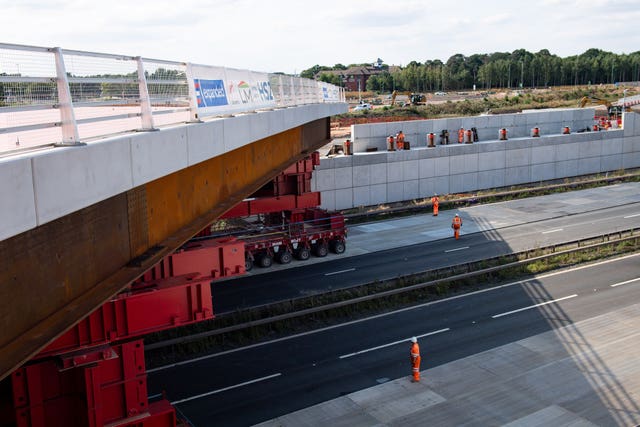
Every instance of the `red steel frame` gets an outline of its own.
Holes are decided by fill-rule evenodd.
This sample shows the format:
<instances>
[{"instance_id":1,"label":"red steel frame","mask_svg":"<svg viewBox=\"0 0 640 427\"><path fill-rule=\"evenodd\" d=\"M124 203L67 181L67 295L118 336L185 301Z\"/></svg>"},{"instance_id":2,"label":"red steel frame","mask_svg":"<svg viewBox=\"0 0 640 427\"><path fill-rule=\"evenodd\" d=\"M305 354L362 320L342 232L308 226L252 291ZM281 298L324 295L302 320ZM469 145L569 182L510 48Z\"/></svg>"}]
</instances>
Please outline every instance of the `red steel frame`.
<instances>
[{"instance_id":1,"label":"red steel frame","mask_svg":"<svg viewBox=\"0 0 640 427\"><path fill-rule=\"evenodd\" d=\"M30 362L14 372L10 378L15 418L7 420L19 427L69 426L152 427L173 427L177 421L175 410L166 399L148 403L143 341L139 338L146 334L214 318L210 282L220 278L245 274L245 243L234 238L226 238L192 242L163 260L132 285L129 290L114 297L48 346ZM282 211L307 212L320 204L320 193L311 192L311 178L314 167L320 164L317 152L291 166L255 194L256 198L246 200L225 214L224 218L272 213ZM0 422L6 422L7 418L2 416ZM331 229L340 225L331 223Z\"/></svg>"}]
</instances>

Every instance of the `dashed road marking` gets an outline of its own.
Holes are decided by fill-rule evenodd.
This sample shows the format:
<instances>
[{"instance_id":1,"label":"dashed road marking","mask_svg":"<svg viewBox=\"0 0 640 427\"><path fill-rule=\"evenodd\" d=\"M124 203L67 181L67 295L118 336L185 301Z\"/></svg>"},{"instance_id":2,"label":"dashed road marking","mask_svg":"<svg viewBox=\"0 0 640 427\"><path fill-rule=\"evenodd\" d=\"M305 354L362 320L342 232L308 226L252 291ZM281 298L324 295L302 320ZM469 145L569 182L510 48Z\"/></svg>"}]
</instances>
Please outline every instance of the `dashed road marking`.
<instances>
[{"instance_id":1,"label":"dashed road marking","mask_svg":"<svg viewBox=\"0 0 640 427\"><path fill-rule=\"evenodd\" d=\"M264 381L281 376L281 373L278 373L255 379L231 386L201 394L186 398L170 402L172 405L176 405L193 400L212 395L217 394L230 390L248 385Z\"/></svg>"},{"instance_id":2,"label":"dashed road marking","mask_svg":"<svg viewBox=\"0 0 640 427\"><path fill-rule=\"evenodd\" d=\"M579 296L576 294L575 294L568 296L564 297L538 304L525 307L507 312L499 314L492 316L494 319L523 311L542 306L557 302L568 299L573 298Z\"/></svg>"}]
</instances>

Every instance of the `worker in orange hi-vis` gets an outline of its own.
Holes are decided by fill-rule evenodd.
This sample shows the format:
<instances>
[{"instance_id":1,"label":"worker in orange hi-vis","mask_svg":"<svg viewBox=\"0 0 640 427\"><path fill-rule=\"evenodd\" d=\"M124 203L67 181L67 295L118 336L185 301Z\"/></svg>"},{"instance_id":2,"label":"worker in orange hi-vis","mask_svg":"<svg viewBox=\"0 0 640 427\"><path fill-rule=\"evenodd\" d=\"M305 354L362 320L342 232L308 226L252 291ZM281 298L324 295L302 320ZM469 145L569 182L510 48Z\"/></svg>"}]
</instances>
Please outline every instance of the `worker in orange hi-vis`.
<instances>
[{"instance_id":1,"label":"worker in orange hi-vis","mask_svg":"<svg viewBox=\"0 0 640 427\"><path fill-rule=\"evenodd\" d=\"M412 344L410 352L410 359L412 367L412 382L420 382L420 367L421 359L419 347L416 337L412 337L411 340Z\"/></svg>"},{"instance_id":2,"label":"worker in orange hi-vis","mask_svg":"<svg viewBox=\"0 0 640 427\"><path fill-rule=\"evenodd\" d=\"M433 207L433 216L438 216L439 204L439 199L437 193L431 198L431 202Z\"/></svg>"},{"instance_id":3,"label":"worker in orange hi-vis","mask_svg":"<svg viewBox=\"0 0 640 427\"><path fill-rule=\"evenodd\" d=\"M460 229L462 226L462 220L457 213L453 218L451 227L454 231L454 235L455 239L459 239L459 233Z\"/></svg>"},{"instance_id":4,"label":"worker in orange hi-vis","mask_svg":"<svg viewBox=\"0 0 640 427\"><path fill-rule=\"evenodd\" d=\"M394 138L391 134L387 137L388 151L395 151L395 145Z\"/></svg>"},{"instance_id":5,"label":"worker in orange hi-vis","mask_svg":"<svg viewBox=\"0 0 640 427\"><path fill-rule=\"evenodd\" d=\"M463 143L464 137L464 132L465 132L464 128L461 127L458 132L458 143Z\"/></svg>"},{"instance_id":6,"label":"worker in orange hi-vis","mask_svg":"<svg viewBox=\"0 0 640 427\"><path fill-rule=\"evenodd\" d=\"M405 137L401 129L397 134L396 137L396 142L397 150L404 150Z\"/></svg>"}]
</instances>

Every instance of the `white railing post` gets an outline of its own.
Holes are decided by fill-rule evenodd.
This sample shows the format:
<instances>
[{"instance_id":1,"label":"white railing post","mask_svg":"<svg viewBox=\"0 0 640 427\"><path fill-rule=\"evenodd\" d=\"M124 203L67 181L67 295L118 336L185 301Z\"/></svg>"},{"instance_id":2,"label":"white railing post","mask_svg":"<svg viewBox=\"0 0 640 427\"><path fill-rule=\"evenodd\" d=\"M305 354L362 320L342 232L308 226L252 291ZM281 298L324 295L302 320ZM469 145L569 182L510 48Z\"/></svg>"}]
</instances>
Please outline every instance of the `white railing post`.
<instances>
[{"instance_id":1,"label":"white railing post","mask_svg":"<svg viewBox=\"0 0 640 427\"><path fill-rule=\"evenodd\" d=\"M200 123L201 121L198 116L198 108L197 95L195 89L195 84L193 75L192 64L190 63L186 63L186 74L188 87L188 91L190 103L189 114L190 112L190 118L189 123Z\"/></svg>"},{"instance_id":2,"label":"white railing post","mask_svg":"<svg viewBox=\"0 0 640 427\"><path fill-rule=\"evenodd\" d=\"M154 126L151 106L149 93L144 69L144 65L140 56L135 58L137 63L139 92L140 98L141 115L142 131L152 131L157 130Z\"/></svg>"},{"instance_id":3,"label":"white railing post","mask_svg":"<svg viewBox=\"0 0 640 427\"><path fill-rule=\"evenodd\" d=\"M82 145L79 140L78 130L67 75L61 48L57 47L52 49L55 57L56 71L57 76L58 106L60 113L62 137L62 142L58 144L71 146L78 145Z\"/></svg>"},{"instance_id":4,"label":"white railing post","mask_svg":"<svg viewBox=\"0 0 640 427\"><path fill-rule=\"evenodd\" d=\"M282 75L281 74L279 77L279 85L280 101L281 105L279 106L286 106L284 95L283 80Z\"/></svg>"},{"instance_id":5,"label":"white railing post","mask_svg":"<svg viewBox=\"0 0 640 427\"><path fill-rule=\"evenodd\" d=\"M294 77L292 76L290 81L291 83L291 97L292 103L291 101L290 105L297 105L297 99L295 89Z\"/></svg>"}]
</instances>

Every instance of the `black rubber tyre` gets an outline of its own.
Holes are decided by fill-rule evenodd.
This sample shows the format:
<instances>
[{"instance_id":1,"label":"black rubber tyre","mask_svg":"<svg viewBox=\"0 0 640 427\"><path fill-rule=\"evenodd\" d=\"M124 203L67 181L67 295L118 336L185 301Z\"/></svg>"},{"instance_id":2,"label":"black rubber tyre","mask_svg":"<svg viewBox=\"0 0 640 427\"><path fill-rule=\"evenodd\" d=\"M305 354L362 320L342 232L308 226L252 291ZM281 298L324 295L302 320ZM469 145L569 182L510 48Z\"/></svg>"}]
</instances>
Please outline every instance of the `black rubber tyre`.
<instances>
[{"instance_id":1,"label":"black rubber tyre","mask_svg":"<svg viewBox=\"0 0 640 427\"><path fill-rule=\"evenodd\" d=\"M323 257L327 256L328 252L328 246L326 242L320 242L315 246L314 250L314 254L318 257Z\"/></svg>"},{"instance_id":2,"label":"black rubber tyre","mask_svg":"<svg viewBox=\"0 0 640 427\"><path fill-rule=\"evenodd\" d=\"M257 257L258 265L262 268L267 268L271 267L273 263L273 259L270 255L266 254L262 254Z\"/></svg>"},{"instance_id":3,"label":"black rubber tyre","mask_svg":"<svg viewBox=\"0 0 640 427\"><path fill-rule=\"evenodd\" d=\"M345 242L341 240L333 240L331 243L331 249L333 253L337 254L341 254L345 252L346 248Z\"/></svg>"},{"instance_id":4,"label":"black rubber tyre","mask_svg":"<svg viewBox=\"0 0 640 427\"><path fill-rule=\"evenodd\" d=\"M252 259L247 257L246 259L245 257L245 269L247 272L252 270L254 264Z\"/></svg>"},{"instance_id":5,"label":"black rubber tyre","mask_svg":"<svg viewBox=\"0 0 640 427\"><path fill-rule=\"evenodd\" d=\"M311 255L311 253L308 247L301 247L296 251L295 255L298 260L300 260L304 261L309 259Z\"/></svg>"},{"instance_id":6,"label":"black rubber tyre","mask_svg":"<svg viewBox=\"0 0 640 427\"><path fill-rule=\"evenodd\" d=\"M291 262L293 258L291 253L288 249L283 251L279 252L277 256L277 259L280 264L287 264Z\"/></svg>"}]
</instances>

